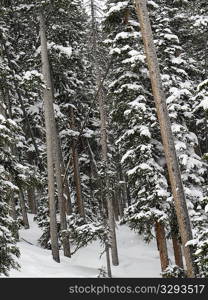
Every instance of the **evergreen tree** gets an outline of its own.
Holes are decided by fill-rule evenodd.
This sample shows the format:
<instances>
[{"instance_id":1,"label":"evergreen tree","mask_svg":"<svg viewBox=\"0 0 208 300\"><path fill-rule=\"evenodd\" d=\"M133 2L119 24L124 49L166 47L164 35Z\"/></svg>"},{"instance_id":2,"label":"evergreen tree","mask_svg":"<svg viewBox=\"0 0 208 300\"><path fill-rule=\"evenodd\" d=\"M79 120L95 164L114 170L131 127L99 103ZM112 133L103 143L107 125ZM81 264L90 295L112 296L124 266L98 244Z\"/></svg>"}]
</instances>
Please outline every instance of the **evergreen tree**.
<instances>
[{"instance_id":1,"label":"evergreen tree","mask_svg":"<svg viewBox=\"0 0 208 300\"><path fill-rule=\"evenodd\" d=\"M109 1L107 4L107 10L105 20L105 30L108 35L105 42L110 49L110 54L112 58L112 70L109 76L109 90L108 95L113 123L115 127L116 145L117 143L121 157L121 163L127 175L134 204L127 209L125 216L125 222L129 223L131 228L135 229L144 234L145 239L148 241L153 237L152 230L156 222L167 224L167 210L169 206L165 201L168 195L167 188L167 183L162 163L164 159L161 144L156 116L152 96L150 92L150 84L147 72L139 30L139 26L133 6L130 1Z\"/></svg>"}]
</instances>

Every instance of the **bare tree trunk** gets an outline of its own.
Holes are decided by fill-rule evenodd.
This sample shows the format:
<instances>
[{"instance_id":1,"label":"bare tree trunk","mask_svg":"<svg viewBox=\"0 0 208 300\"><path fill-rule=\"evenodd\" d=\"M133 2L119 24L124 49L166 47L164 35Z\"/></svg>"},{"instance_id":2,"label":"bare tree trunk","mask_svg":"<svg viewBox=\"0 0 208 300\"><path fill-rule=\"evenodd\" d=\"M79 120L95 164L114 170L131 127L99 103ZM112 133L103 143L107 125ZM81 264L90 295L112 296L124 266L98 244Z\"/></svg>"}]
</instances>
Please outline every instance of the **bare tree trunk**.
<instances>
[{"instance_id":1,"label":"bare tree trunk","mask_svg":"<svg viewBox=\"0 0 208 300\"><path fill-rule=\"evenodd\" d=\"M204 63L205 61L204 66L204 70L205 68L204 73L205 77L204 75L205 80L207 79L207 75L208 59L208 31L204 34L205 38L205 56Z\"/></svg>"},{"instance_id":2,"label":"bare tree trunk","mask_svg":"<svg viewBox=\"0 0 208 300\"><path fill-rule=\"evenodd\" d=\"M132 202L131 204L131 196L129 187L128 182L127 176L125 175L126 188L127 202L127 207L131 206Z\"/></svg>"},{"instance_id":3,"label":"bare tree trunk","mask_svg":"<svg viewBox=\"0 0 208 300\"><path fill-rule=\"evenodd\" d=\"M112 196L110 196L109 191L109 181L107 169L107 123L106 110L104 98L104 93L102 88L98 96L99 100L99 105L101 124L101 137L102 159L103 163L106 173L106 177L105 182L106 180L106 186L105 190L107 202L108 218L109 225L110 231L111 252L112 258L112 264L116 266L119 265L119 264L116 235L115 224L113 205L112 200ZM99 87L101 83L101 75L97 59L97 34L95 16L94 6L94 2L95 1L91 0L91 8L92 24L93 44L93 48L94 52L93 55L96 74L97 84Z\"/></svg>"},{"instance_id":4,"label":"bare tree trunk","mask_svg":"<svg viewBox=\"0 0 208 300\"><path fill-rule=\"evenodd\" d=\"M107 128L106 111L103 97L104 96L100 95L99 100L100 111L101 121L101 139L102 155L102 159L106 173L106 179L105 177L106 185L106 197L107 201L108 217L110 231L111 241L112 264L116 266L119 265L118 253L117 246L116 234L115 225L114 212L112 200L112 196L109 193L109 187L110 189L109 182L108 173L107 168L108 170L107 153Z\"/></svg>"},{"instance_id":5,"label":"bare tree trunk","mask_svg":"<svg viewBox=\"0 0 208 300\"><path fill-rule=\"evenodd\" d=\"M118 221L119 221L119 206L117 194L117 190L116 188L113 192L112 196L113 198L113 207L115 216L115 220Z\"/></svg>"},{"instance_id":6,"label":"bare tree trunk","mask_svg":"<svg viewBox=\"0 0 208 300\"><path fill-rule=\"evenodd\" d=\"M55 137L54 142L55 142L54 147L54 151L55 171L56 181L57 185L58 195L58 199L60 218L61 232L63 247L64 255L67 257L71 257L71 253L70 249L69 238L67 232L66 209L65 211L66 205L66 200L64 196L63 182L62 178L61 167L60 154L58 148L58 140L57 131L55 127L54 134ZM55 123L55 119L54 117L54 121Z\"/></svg>"},{"instance_id":7,"label":"bare tree trunk","mask_svg":"<svg viewBox=\"0 0 208 300\"><path fill-rule=\"evenodd\" d=\"M158 248L160 255L161 268L162 272L167 268L169 264L168 253L166 241L166 239L164 225L163 225L160 223L156 222L155 226L156 236Z\"/></svg>"},{"instance_id":8,"label":"bare tree trunk","mask_svg":"<svg viewBox=\"0 0 208 300\"><path fill-rule=\"evenodd\" d=\"M53 259L58 262L60 262L58 240L57 224L56 215L55 192L54 167L53 149L54 141L54 130L52 130L52 126L54 126L53 113L51 106L52 97L51 92L51 84L50 71L48 57L47 41L46 37L45 26L45 22L44 17L42 13L40 13L40 26L41 48L42 70L46 86L44 90L43 101L44 99L44 104L45 122L46 130L47 152L47 158L48 180L48 190L49 204L50 226L50 233L52 253Z\"/></svg>"},{"instance_id":9,"label":"bare tree trunk","mask_svg":"<svg viewBox=\"0 0 208 300\"><path fill-rule=\"evenodd\" d=\"M174 253L175 260L175 264L179 266L179 267L183 269L184 268L183 263L183 259L181 246L176 236L172 236L172 241Z\"/></svg>"},{"instance_id":10,"label":"bare tree trunk","mask_svg":"<svg viewBox=\"0 0 208 300\"><path fill-rule=\"evenodd\" d=\"M73 211L72 208L71 198L70 191L68 185L65 184L64 186L64 190L65 206L65 210L67 215L71 215ZM63 176L65 172L65 168L63 168L62 171L62 176Z\"/></svg>"},{"instance_id":11,"label":"bare tree trunk","mask_svg":"<svg viewBox=\"0 0 208 300\"><path fill-rule=\"evenodd\" d=\"M57 186L58 194L58 201L60 217L61 232L64 254L65 256L69 257L71 256L70 249L69 240L67 232L67 226L65 208L65 200L64 196L63 183L61 171L61 165L60 154L59 143L56 125L55 116L53 105L54 100L53 87L49 62L48 55L47 45L47 41L45 31L45 27L43 15L41 15L41 25L42 25L41 29L44 30L44 36L45 40L43 40L43 33L41 36L41 45L43 49L42 51L43 74L48 88L44 90L44 103L46 103L50 120L50 129L49 133L52 134L51 143L51 149L52 159L55 166L55 174Z\"/></svg>"},{"instance_id":12,"label":"bare tree trunk","mask_svg":"<svg viewBox=\"0 0 208 300\"><path fill-rule=\"evenodd\" d=\"M24 227L25 229L29 229L29 223L27 214L27 210L26 208L24 194L21 188L20 187L19 195L20 205L22 214Z\"/></svg>"},{"instance_id":13,"label":"bare tree trunk","mask_svg":"<svg viewBox=\"0 0 208 300\"><path fill-rule=\"evenodd\" d=\"M71 215L72 213L72 207L70 191L69 186L67 180L63 181L62 179L63 186L64 200L65 210L67 215ZM61 149L61 147L60 139L57 132L58 144L58 154L60 159L61 165L61 174L62 178L64 178L65 172L65 168L64 161Z\"/></svg>"},{"instance_id":14,"label":"bare tree trunk","mask_svg":"<svg viewBox=\"0 0 208 300\"><path fill-rule=\"evenodd\" d=\"M29 208L32 214L37 214L37 204L35 196L35 191L33 187L29 187L27 190L27 195Z\"/></svg>"},{"instance_id":15,"label":"bare tree trunk","mask_svg":"<svg viewBox=\"0 0 208 300\"><path fill-rule=\"evenodd\" d=\"M121 163L121 159L120 154L118 149L116 149L117 155L116 163L117 165L117 174L119 190L119 195L118 199L119 205L119 210L120 216L122 219L124 212L124 210L127 205L128 200L127 199L127 188L126 179L124 175Z\"/></svg>"},{"instance_id":16,"label":"bare tree trunk","mask_svg":"<svg viewBox=\"0 0 208 300\"><path fill-rule=\"evenodd\" d=\"M170 181L174 199L177 218L178 219L179 229L184 249L184 254L186 262L188 277L195 277L195 269L193 261L193 255L191 247L185 245L192 239L192 232L183 187L180 171L175 149L174 141L171 129L171 125L168 113L165 96L163 92L159 66L150 23L146 2L146 0L135 0L136 10L141 28L144 45L150 76L154 98L161 132L165 155L167 163Z\"/></svg>"},{"instance_id":17,"label":"bare tree trunk","mask_svg":"<svg viewBox=\"0 0 208 300\"><path fill-rule=\"evenodd\" d=\"M10 193L9 205L10 207L10 215L13 219L14 220L16 221L17 219L17 215L16 208L15 199L13 193L14 192ZM17 229L14 234L16 240L19 241L19 233Z\"/></svg>"},{"instance_id":18,"label":"bare tree trunk","mask_svg":"<svg viewBox=\"0 0 208 300\"><path fill-rule=\"evenodd\" d=\"M109 278L112 278L111 265L110 258L110 254L109 247L106 243L105 248L106 255L107 269L107 273Z\"/></svg>"},{"instance_id":19,"label":"bare tree trunk","mask_svg":"<svg viewBox=\"0 0 208 300\"><path fill-rule=\"evenodd\" d=\"M80 175L78 158L78 154L76 146L77 146L75 141L73 138L72 145L72 151L73 161L74 173L74 177L76 189L76 193L78 213L84 218L85 218L85 214L84 203L82 197L81 186ZM70 110L71 122L71 126L72 130L75 130L75 121L73 108L71 106Z\"/></svg>"}]
</instances>

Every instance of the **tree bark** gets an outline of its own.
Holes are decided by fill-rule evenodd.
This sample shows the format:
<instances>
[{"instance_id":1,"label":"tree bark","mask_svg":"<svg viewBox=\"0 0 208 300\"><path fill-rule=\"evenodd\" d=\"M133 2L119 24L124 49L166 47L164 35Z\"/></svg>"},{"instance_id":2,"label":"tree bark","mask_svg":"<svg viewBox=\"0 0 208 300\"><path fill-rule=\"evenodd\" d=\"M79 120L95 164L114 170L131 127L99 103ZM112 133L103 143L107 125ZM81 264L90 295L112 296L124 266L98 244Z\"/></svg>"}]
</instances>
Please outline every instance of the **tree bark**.
<instances>
[{"instance_id":1,"label":"tree bark","mask_svg":"<svg viewBox=\"0 0 208 300\"><path fill-rule=\"evenodd\" d=\"M113 200L113 206L115 218L116 221L119 221L119 214L120 216L119 209L119 205L117 192L117 188L116 187L114 191L113 192L113 196L112 194ZM114 184L115 186L115 183Z\"/></svg>"},{"instance_id":2,"label":"tree bark","mask_svg":"<svg viewBox=\"0 0 208 300\"><path fill-rule=\"evenodd\" d=\"M44 89L43 97L44 103L45 122L46 130L47 154L47 159L48 181L48 190L49 204L50 226L50 233L52 253L53 259L58 262L60 262L58 240L57 222L56 215L55 192L54 165L53 150L54 141L54 137L53 133L52 126L54 126L53 113L51 110L51 103L52 99L51 90L51 84L50 71L48 59L48 55L47 42L45 28L45 21L42 12L40 14L40 28L41 46L41 50L42 70L46 86Z\"/></svg>"},{"instance_id":3,"label":"tree bark","mask_svg":"<svg viewBox=\"0 0 208 300\"><path fill-rule=\"evenodd\" d=\"M166 241L166 239L164 225L158 222L156 222L155 227L157 243L160 256L161 267L162 273L167 268L169 264L168 253Z\"/></svg>"},{"instance_id":4,"label":"tree bark","mask_svg":"<svg viewBox=\"0 0 208 300\"><path fill-rule=\"evenodd\" d=\"M55 171L56 180L58 193L58 201L60 217L61 232L63 247L64 255L67 257L71 257L71 253L70 248L69 239L67 231L66 211L66 199L64 196L64 189L62 177L61 168L61 164L58 147L58 140L57 131L55 127L54 134L54 138L55 136L54 143L55 141L54 147L54 151ZM55 119L54 117L54 121L55 123Z\"/></svg>"},{"instance_id":5,"label":"tree bark","mask_svg":"<svg viewBox=\"0 0 208 300\"><path fill-rule=\"evenodd\" d=\"M182 253L181 246L177 238L178 237L172 236L172 241L174 253L175 260L175 264L179 266L179 267L183 269L184 267L183 262L183 258Z\"/></svg>"},{"instance_id":6,"label":"tree bark","mask_svg":"<svg viewBox=\"0 0 208 300\"><path fill-rule=\"evenodd\" d=\"M140 24L149 71L156 108L159 122L166 160L168 168L169 176L175 204L176 213L178 221L180 233L184 250L184 254L186 262L188 277L195 277L195 269L193 261L193 256L192 249L185 244L192 239L192 232L183 187L179 166L177 159L173 136L172 133L170 119L168 113L165 96L163 92L159 66L150 23L146 2L146 0L135 0L136 10Z\"/></svg>"},{"instance_id":7,"label":"tree bark","mask_svg":"<svg viewBox=\"0 0 208 300\"><path fill-rule=\"evenodd\" d=\"M55 166L55 174L57 186L58 194L58 201L60 217L60 223L62 240L64 253L65 256L69 257L71 256L70 249L69 240L67 232L67 226L65 208L65 200L64 196L63 183L61 171L61 165L59 145L55 117L54 109L53 104L54 100L53 87L49 62L47 46L47 41L45 29L45 24L43 15L41 12L40 21L42 30L41 41L43 70L43 74L47 88L44 91L44 101L46 114L50 115L49 116L50 124L50 129L49 134L53 135L50 139L50 147L52 158L53 166ZM54 176L54 167L53 169L53 178Z\"/></svg>"},{"instance_id":8,"label":"tree bark","mask_svg":"<svg viewBox=\"0 0 208 300\"><path fill-rule=\"evenodd\" d=\"M29 228L29 223L27 214L27 210L26 208L24 194L21 188L20 187L19 195L20 205L22 214L24 227L25 229L29 229L30 227Z\"/></svg>"},{"instance_id":9,"label":"tree bark","mask_svg":"<svg viewBox=\"0 0 208 300\"><path fill-rule=\"evenodd\" d=\"M27 195L29 208L32 214L37 214L37 205L35 195L35 191L33 187L29 187L27 190Z\"/></svg>"},{"instance_id":10,"label":"tree bark","mask_svg":"<svg viewBox=\"0 0 208 300\"><path fill-rule=\"evenodd\" d=\"M101 140L102 156L102 160L104 167L106 175L105 182L105 190L107 202L108 219L110 231L110 240L111 248L112 264L115 266L119 265L118 253L116 235L115 225L114 212L112 198L109 194L109 185L107 161L107 120L103 89L102 88L98 96L99 101L99 105L101 124ZM94 6L94 2L95 1L91 0L91 9L92 23L93 45L93 54L96 76L97 86L100 86L101 82L101 75L97 58L97 36Z\"/></svg>"},{"instance_id":11,"label":"tree bark","mask_svg":"<svg viewBox=\"0 0 208 300\"><path fill-rule=\"evenodd\" d=\"M63 180L62 181L63 186L64 200L65 210L67 215L71 215L72 213L72 207L70 191L69 186L67 180ZM61 167L61 173L62 179L64 178L65 172L65 168L64 161L62 153L60 139L57 132L58 144L58 154L60 159Z\"/></svg>"},{"instance_id":12,"label":"tree bark","mask_svg":"<svg viewBox=\"0 0 208 300\"><path fill-rule=\"evenodd\" d=\"M74 177L76 189L76 196L78 213L84 218L85 218L85 213L84 204L82 196L81 187L80 175L79 166L78 155L77 148L77 144L73 137L72 146L73 165L74 169ZM75 130L75 121L73 108L71 106L70 110L71 122L71 126L72 130Z\"/></svg>"},{"instance_id":13,"label":"tree bark","mask_svg":"<svg viewBox=\"0 0 208 300\"><path fill-rule=\"evenodd\" d=\"M16 206L15 200L13 192L11 192L10 195L9 203L10 209L10 214L9 212L10 216L14 219L13 220L17 221L17 217ZM17 229L14 233L15 238L18 242L19 240L19 233Z\"/></svg>"}]
</instances>

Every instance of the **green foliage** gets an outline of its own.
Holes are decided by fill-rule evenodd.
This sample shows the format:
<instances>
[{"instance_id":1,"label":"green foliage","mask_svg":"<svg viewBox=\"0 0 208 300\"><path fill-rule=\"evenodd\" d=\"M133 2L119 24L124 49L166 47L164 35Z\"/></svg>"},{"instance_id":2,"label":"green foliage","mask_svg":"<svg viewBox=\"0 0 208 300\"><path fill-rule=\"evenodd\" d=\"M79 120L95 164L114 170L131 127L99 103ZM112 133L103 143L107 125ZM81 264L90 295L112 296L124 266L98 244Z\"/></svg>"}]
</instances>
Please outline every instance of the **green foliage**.
<instances>
[{"instance_id":1,"label":"green foliage","mask_svg":"<svg viewBox=\"0 0 208 300\"><path fill-rule=\"evenodd\" d=\"M163 273L162 271L162 276L165 278L187 278L185 271L183 269L176 265L169 265Z\"/></svg>"},{"instance_id":2,"label":"green foliage","mask_svg":"<svg viewBox=\"0 0 208 300\"><path fill-rule=\"evenodd\" d=\"M17 262L16 258L20 256L20 254L19 250L16 245L15 234L17 231L17 224L9 215L9 208L8 206L2 198L0 195L0 212L1 210L0 219L0 275L4 275L7 276L9 275L9 271L13 268L17 269L19 268L19 264ZM1 184L1 179L0 182Z\"/></svg>"},{"instance_id":3,"label":"green foliage","mask_svg":"<svg viewBox=\"0 0 208 300\"><path fill-rule=\"evenodd\" d=\"M194 253L195 258L195 262L198 268L199 272L199 277L207 278L208 276L208 230L206 229L200 233L197 239L197 242L195 246L196 247L196 251Z\"/></svg>"},{"instance_id":4,"label":"green foliage","mask_svg":"<svg viewBox=\"0 0 208 300\"><path fill-rule=\"evenodd\" d=\"M86 246L90 243L98 239L103 246L108 240L108 229L104 227L102 222L88 222L78 215L74 214L73 214L69 216L67 218L68 227L68 231L69 237L72 243L75 247L74 251L73 249L73 253L74 253L79 249Z\"/></svg>"}]
</instances>

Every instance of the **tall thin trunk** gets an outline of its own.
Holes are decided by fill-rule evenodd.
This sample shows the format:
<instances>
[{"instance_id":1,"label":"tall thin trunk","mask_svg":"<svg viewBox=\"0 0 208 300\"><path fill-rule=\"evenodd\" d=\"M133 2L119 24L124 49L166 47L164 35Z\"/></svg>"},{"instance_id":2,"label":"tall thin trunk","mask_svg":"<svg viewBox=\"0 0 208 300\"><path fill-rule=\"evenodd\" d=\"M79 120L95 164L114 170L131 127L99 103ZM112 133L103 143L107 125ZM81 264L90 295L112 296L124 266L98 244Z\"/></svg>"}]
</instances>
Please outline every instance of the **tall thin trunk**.
<instances>
[{"instance_id":1,"label":"tall thin trunk","mask_svg":"<svg viewBox=\"0 0 208 300\"><path fill-rule=\"evenodd\" d=\"M62 180L63 187L64 199L65 210L67 215L71 215L72 213L72 207L70 191L69 186L67 180L64 181ZM58 153L61 165L61 175L62 179L64 178L65 170L65 166L62 152L61 147L60 139L57 133L58 143Z\"/></svg>"},{"instance_id":2,"label":"tall thin trunk","mask_svg":"<svg viewBox=\"0 0 208 300\"><path fill-rule=\"evenodd\" d=\"M126 188L127 202L127 207L131 206L132 202L131 204L131 200L130 189L129 188L127 176L125 175Z\"/></svg>"},{"instance_id":3,"label":"tall thin trunk","mask_svg":"<svg viewBox=\"0 0 208 300\"><path fill-rule=\"evenodd\" d=\"M112 194L113 200L113 207L115 216L115 220L118 221L119 221L120 210L119 206L118 195L117 190L118 190L116 187ZM114 184L115 186L115 183Z\"/></svg>"},{"instance_id":4,"label":"tall thin trunk","mask_svg":"<svg viewBox=\"0 0 208 300\"><path fill-rule=\"evenodd\" d=\"M116 266L119 264L116 235L115 225L114 212L112 198L109 193L109 181L107 169L108 168L107 155L107 120L103 89L102 88L98 96L99 101L99 105L101 124L101 140L102 156L102 160L104 167L106 171L105 186L106 184L105 190L107 202L108 218L109 225L110 231L111 253L112 257L112 264ZM91 11L92 23L93 45L93 54L96 76L97 86L100 86L101 82L101 75L97 58L97 33L95 15L94 6L94 2L95 1L91 0Z\"/></svg>"},{"instance_id":5,"label":"tall thin trunk","mask_svg":"<svg viewBox=\"0 0 208 300\"><path fill-rule=\"evenodd\" d=\"M156 222L155 227L157 243L160 256L161 267L162 273L167 268L169 264L168 253L166 239L164 225L158 222Z\"/></svg>"},{"instance_id":6,"label":"tall thin trunk","mask_svg":"<svg viewBox=\"0 0 208 300\"><path fill-rule=\"evenodd\" d=\"M10 213L10 215L13 219L13 220L17 221L17 217L16 206L15 200L13 192L11 192L10 195L9 203L10 209L9 215ZM19 241L19 234L18 230L15 230L14 235L16 240Z\"/></svg>"},{"instance_id":7,"label":"tall thin trunk","mask_svg":"<svg viewBox=\"0 0 208 300\"><path fill-rule=\"evenodd\" d=\"M117 169L117 183L119 191L118 203L119 207L119 213L121 218L123 218L125 206L126 208L128 204L127 185L126 178L123 171L121 163L121 157L119 151L119 149L115 146L116 148L116 157L115 161ZM115 141L112 137L113 143L115 145Z\"/></svg>"},{"instance_id":8,"label":"tall thin trunk","mask_svg":"<svg viewBox=\"0 0 208 300\"><path fill-rule=\"evenodd\" d=\"M56 215L55 190L54 167L53 148L54 142L54 138L52 126L54 126L54 119L53 112L51 108L52 97L51 92L51 84L50 71L48 57L47 41L46 37L45 22L44 17L42 13L40 13L40 26L41 48L42 70L46 86L44 89L43 97L44 103L45 122L46 130L47 154L48 185L49 208L50 222L50 233L52 253L53 259L58 262L60 262L58 240L57 222Z\"/></svg>"},{"instance_id":9,"label":"tall thin trunk","mask_svg":"<svg viewBox=\"0 0 208 300\"><path fill-rule=\"evenodd\" d=\"M135 0L136 10L140 24L149 71L156 108L161 132L165 155L167 163L170 181L174 199L177 218L178 219L179 229L184 249L184 254L186 262L188 277L195 277L195 267L193 261L193 252L191 247L185 245L193 238L189 216L185 198L181 176L174 143L173 135L171 129L171 125L164 93L162 88L162 84L157 56L149 17L146 2L146 0Z\"/></svg>"},{"instance_id":10,"label":"tall thin trunk","mask_svg":"<svg viewBox=\"0 0 208 300\"><path fill-rule=\"evenodd\" d=\"M56 144L56 148L57 152L56 153L58 162L59 162L61 174L62 186L61 191L62 189L64 205L64 209L67 215L70 215L72 212L72 208L71 197L69 187L66 177L64 180L66 167L65 168L64 160L61 147L61 143L60 139L56 126L55 127ZM51 65L50 67L50 71L51 81L53 100L54 98L54 93L55 95L53 80L53 73Z\"/></svg>"},{"instance_id":11,"label":"tall thin trunk","mask_svg":"<svg viewBox=\"0 0 208 300\"><path fill-rule=\"evenodd\" d=\"M74 177L76 189L76 196L78 212L84 219L85 217L85 213L84 204L82 196L81 187L80 174L79 167L78 154L75 140L73 138L72 145L72 151L73 161L74 173ZM75 130L75 121L73 108L71 107L70 111L71 121L71 126L72 130Z\"/></svg>"},{"instance_id":12,"label":"tall thin trunk","mask_svg":"<svg viewBox=\"0 0 208 300\"><path fill-rule=\"evenodd\" d=\"M205 56L204 63L205 61L204 66L205 81L207 79L207 75L208 71L207 73L208 63L208 30L205 34Z\"/></svg>"},{"instance_id":13,"label":"tall thin trunk","mask_svg":"<svg viewBox=\"0 0 208 300\"><path fill-rule=\"evenodd\" d=\"M29 187L27 190L27 195L29 208L32 214L37 214L37 204L35 194L35 189L33 187Z\"/></svg>"},{"instance_id":14,"label":"tall thin trunk","mask_svg":"<svg viewBox=\"0 0 208 300\"><path fill-rule=\"evenodd\" d=\"M110 258L110 254L109 247L106 243L105 248L106 255L107 269L107 273L109 278L112 278L111 265Z\"/></svg>"},{"instance_id":15,"label":"tall thin trunk","mask_svg":"<svg viewBox=\"0 0 208 300\"><path fill-rule=\"evenodd\" d=\"M53 104L54 100L53 87L49 62L48 56L47 43L46 34L44 30L45 38L45 45L42 40L41 46L45 48L45 54L42 60L43 64L43 71L44 77L48 88L44 90L44 98L46 97L45 101L47 101L48 111L50 115L50 119L51 125L50 133L53 136L51 140L52 144L51 147L52 155L52 159L55 166L55 173L58 195L58 201L60 217L60 223L62 240L64 253L65 256L70 257L71 255L68 235L67 232L67 225L65 209L65 202L63 184L62 176L61 171L61 163L60 156L59 143L56 125L54 109ZM43 23L44 21L43 14L41 17ZM45 24L42 24L42 26L45 30ZM45 74L44 72L45 68Z\"/></svg>"},{"instance_id":16,"label":"tall thin trunk","mask_svg":"<svg viewBox=\"0 0 208 300\"><path fill-rule=\"evenodd\" d=\"M71 257L71 253L70 249L69 238L67 232L66 210L66 204L65 206L66 200L64 196L64 188L62 178L61 168L61 164L59 155L58 150L58 142L57 131L55 127L55 137L54 142L55 140L54 151L55 171L56 180L58 193L58 201L60 217L61 232L63 247L64 255L68 257Z\"/></svg>"},{"instance_id":17,"label":"tall thin trunk","mask_svg":"<svg viewBox=\"0 0 208 300\"><path fill-rule=\"evenodd\" d=\"M176 236L173 235L172 237L173 251L174 249L175 264L177 265L181 268L183 269L184 268L183 263L183 259L181 246Z\"/></svg>"},{"instance_id":18,"label":"tall thin trunk","mask_svg":"<svg viewBox=\"0 0 208 300\"><path fill-rule=\"evenodd\" d=\"M29 229L29 223L28 219L26 206L25 203L25 199L24 194L21 188L20 187L19 195L20 205L22 214L24 227L25 229Z\"/></svg>"}]
</instances>

